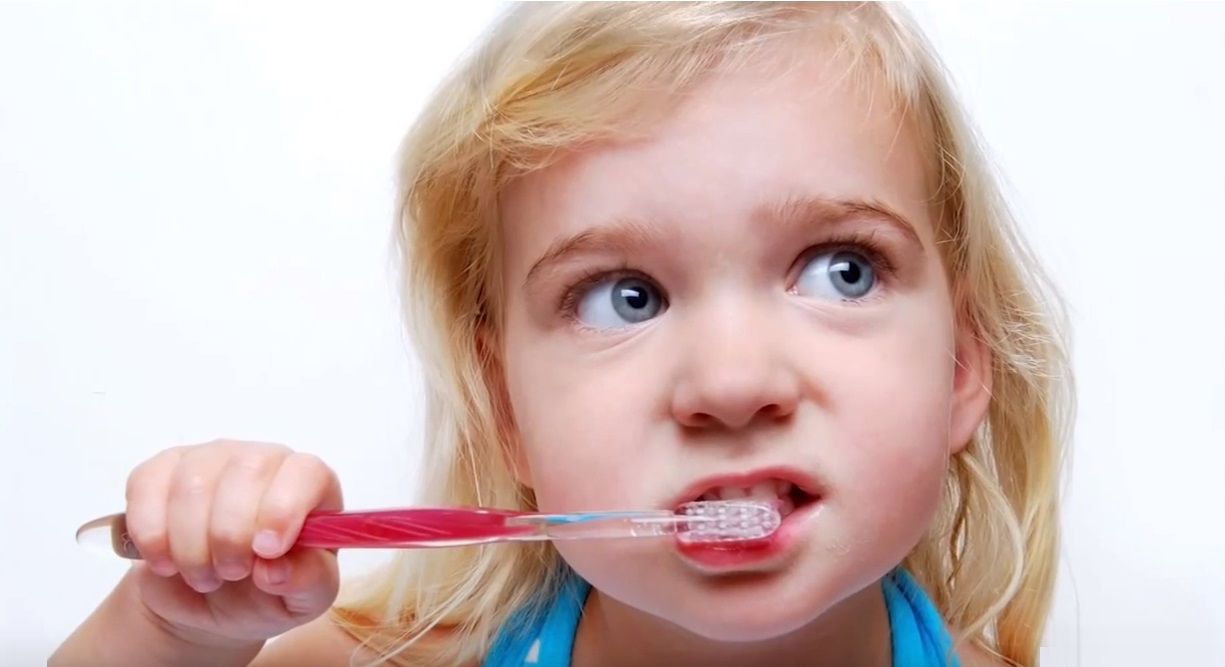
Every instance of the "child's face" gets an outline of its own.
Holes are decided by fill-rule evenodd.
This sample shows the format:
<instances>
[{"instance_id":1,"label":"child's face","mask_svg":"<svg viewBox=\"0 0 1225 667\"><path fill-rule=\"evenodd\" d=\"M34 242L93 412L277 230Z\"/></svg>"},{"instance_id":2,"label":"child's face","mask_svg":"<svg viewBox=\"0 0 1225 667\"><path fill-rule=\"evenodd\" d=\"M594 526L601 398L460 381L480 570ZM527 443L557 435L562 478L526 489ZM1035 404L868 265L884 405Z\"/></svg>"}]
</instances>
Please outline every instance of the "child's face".
<instances>
[{"instance_id":1,"label":"child's face","mask_svg":"<svg viewBox=\"0 0 1225 667\"><path fill-rule=\"evenodd\" d=\"M916 138L891 114L885 93L835 87L843 68L815 58L767 82L761 72L722 76L701 89L647 142L588 151L514 184L504 198L506 316L503 348L508 396L521 438L518 466L544 511L670 507L706 493L733 497L760 480L753 493L785 493L790 513L770 550L748 554L682 554L670 539L557 544L567 561L608 598L712 638L765 638L797 629L870 584L903 559L921 537L940 501L948 456L970 438L986 410L989 358L959 332L934 239L934 209Z\"/></svg>"}]
</instances>

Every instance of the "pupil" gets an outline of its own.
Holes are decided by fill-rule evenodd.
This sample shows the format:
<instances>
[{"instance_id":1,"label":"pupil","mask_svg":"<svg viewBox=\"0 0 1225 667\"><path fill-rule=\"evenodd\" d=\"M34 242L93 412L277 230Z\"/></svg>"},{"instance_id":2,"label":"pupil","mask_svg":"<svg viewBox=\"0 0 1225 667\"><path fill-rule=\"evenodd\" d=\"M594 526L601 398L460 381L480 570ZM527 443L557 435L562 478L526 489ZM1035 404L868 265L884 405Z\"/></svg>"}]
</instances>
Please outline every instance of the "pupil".
<instances>
[{"instance_id":1,"label":"pupil","mask_svg":"<svg viewBox=\"0 0 1225 667\"><path fill-rule=\"evenodd\" d=\"M647 308L649 298L645 290L637 286L622 287L620 291L622 297L628 306L635 309Z\"/></svg>"},{"instance_id":2,"label":"pupil","mask_svg":"<svg viewBox=\"0 0 1225 667\"><path fill-rule=\"evenodd\" d=\"M611 291L612 306L618 317L633 323L642 322L655 316L663 309L664 305L661 301L661 296L650 283L639 279L625 279L616 283Z\"/></svg>"},{"instance_id":3,"label":"pupil","mask_svg":"<svg viewBox=\"0 0 1225 667\"><path fill-rule=\"evenodd\" d=\"M841 274L841 278L848 283L855 283L862 277L860 268L855 263L845 262L839 266L837 270Z\"/></svg>"}]
</instances>

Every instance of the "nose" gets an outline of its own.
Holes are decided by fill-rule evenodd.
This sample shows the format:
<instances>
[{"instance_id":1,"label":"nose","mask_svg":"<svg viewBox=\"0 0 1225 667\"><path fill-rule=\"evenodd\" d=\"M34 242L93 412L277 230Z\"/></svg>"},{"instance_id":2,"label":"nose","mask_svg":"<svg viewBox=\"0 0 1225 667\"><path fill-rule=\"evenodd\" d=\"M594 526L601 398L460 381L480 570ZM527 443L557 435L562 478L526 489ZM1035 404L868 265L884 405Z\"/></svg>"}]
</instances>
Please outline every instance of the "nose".
<instances>
[{"instance_id":1,"label":"nose","mask_svg":"<svg viewBox=\"0 0 1225 667\"><path fill-rule=\"evenodd\" d=\"M785 357L771 340L773 333L767 324L729 327L725 320L722 327L705 328L689 339L680 355L682 360L680 377L674 386L671 409L675 420L686 427L744 429L755 422L784 420L796 412L802 393L801 380L795 369L789 368Z\"/></svg>"}]
</instances>

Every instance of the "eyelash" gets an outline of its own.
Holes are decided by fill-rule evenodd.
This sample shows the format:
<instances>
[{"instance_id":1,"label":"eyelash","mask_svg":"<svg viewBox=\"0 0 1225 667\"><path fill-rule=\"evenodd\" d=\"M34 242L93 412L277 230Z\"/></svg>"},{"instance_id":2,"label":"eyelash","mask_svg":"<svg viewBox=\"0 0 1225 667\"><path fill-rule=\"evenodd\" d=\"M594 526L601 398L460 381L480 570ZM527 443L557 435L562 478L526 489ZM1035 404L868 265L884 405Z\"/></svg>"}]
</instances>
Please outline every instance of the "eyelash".
<instances>
[{"instance_id":1,"label":"eyelash","mask_svg":"<svg viewBox=\"0 0 1225 667\"><path fill-rule=\"evenodd\" d=\"M890 280L896 276L896 266L889 254L875 238L875 233L848 232L836 236L806 249L797 261L799 268L818 254L833 252L854 252L862 255L873 267L881 279ZM563 291L558 304L558 310L570 318L575 315L578 302L589 288L608 279L634 277L655 284L654 280L642 272L631 267L629 263L624 261L615 266L587 269Z\"/></svg>"},{"instance_id":2,"label":"eyelash","mask_svg":"<svg viewBox=\"0 0 1225 667\"><path fill-rule=\"evenodd\" d=\"M875 232L862 233L858 232L848 232L834 237L808 249L801 255L800 260L801 264L810 260L814 255L830 252L854 252L862 255L873 265L873 269L883 278L891 279L896 276L897 268L890 255L879 241L875 239Z\"/></svg>"},{"instance_id":3,"label":"eyelash","mask_svg":"<svg viewBox=\"0 0 1225 667\"><path fill-rule=\"evenodd\" d=\"M559 311L570 317L575 316L578 302L589 288L610 278L636 277L645 280L653 284L656 283L643 273L632 268L627 261L610 268L606 267L587 269L563 291L558 306Z\"/></svg>"}]
</instances>

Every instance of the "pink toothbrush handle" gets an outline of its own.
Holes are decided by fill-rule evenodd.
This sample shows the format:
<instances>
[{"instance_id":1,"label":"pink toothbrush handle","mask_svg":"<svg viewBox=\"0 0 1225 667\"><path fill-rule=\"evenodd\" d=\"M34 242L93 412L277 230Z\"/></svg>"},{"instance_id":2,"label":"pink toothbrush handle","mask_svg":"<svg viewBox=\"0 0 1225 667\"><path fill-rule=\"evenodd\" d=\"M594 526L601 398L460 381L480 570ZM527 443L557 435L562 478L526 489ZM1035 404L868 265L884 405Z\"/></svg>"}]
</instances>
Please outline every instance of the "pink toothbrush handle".
<instances>
[{"instance_id":1,"label":"pink toothbrush handle","mask_svg":"<svg viewBox=\"0 0 1225 667\"><path fill-rule=\"evenodd\" d=\"M539 532L538 527L530 524L508 525L507 520L528 514L516 511L460 508L413 508L351 512L316 513L309 516L302 527L296 546L311 548L422 548L455 546L501 541L518 536L525 536Z\"/></svg>"},{"instance_id":2,"label":"pink toothbrush handle","mask_svg":"<svg viewBox=\"0 0 1225 667\"><path fill-rule=\"evenodd\" d=\"M528 514L516 511L460 508L411 508L401 509L312 513L305 520L294 546L302 548L426 548L488 543L539 534L539 527L531 524L508 525L507 520ZM141 555L128 533L125 514L119 513L96 519L85 524L77 532L77 542L106 541L110 551L123 558L141 560Z\"/></svg>"}]
</instances>

